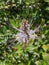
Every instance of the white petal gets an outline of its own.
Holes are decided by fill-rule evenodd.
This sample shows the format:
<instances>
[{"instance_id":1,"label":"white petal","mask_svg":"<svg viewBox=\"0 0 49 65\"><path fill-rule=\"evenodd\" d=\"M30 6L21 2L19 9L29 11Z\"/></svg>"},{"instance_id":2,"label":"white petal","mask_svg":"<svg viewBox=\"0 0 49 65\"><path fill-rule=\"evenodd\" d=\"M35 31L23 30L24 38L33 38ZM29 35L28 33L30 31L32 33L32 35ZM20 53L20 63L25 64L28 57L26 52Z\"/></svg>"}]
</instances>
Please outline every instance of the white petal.
<instances>
[{"instance_id":1,"label":"white petal","mask_svg":"<svg viewBox=\"0 0 49 65\"><path fill-rule=\"evenodd\" d=\"M16 37L16 41L17 40L20 42L26 42L27 38L27 35L23 33L18 33Z\"/></svg>"}]
</instances>

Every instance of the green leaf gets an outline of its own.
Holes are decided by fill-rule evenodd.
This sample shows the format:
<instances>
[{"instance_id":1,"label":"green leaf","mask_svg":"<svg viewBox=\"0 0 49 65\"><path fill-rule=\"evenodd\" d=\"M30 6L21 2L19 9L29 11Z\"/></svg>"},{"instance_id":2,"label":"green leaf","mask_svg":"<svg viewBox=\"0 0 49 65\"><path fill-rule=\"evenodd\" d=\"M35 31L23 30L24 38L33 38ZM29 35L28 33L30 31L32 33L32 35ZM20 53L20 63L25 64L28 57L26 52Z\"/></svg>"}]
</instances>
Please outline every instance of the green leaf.
<instances>
[{"instance_id":1,"label":"green leaf","mask_svg":"<svg viewBox=\"0 0 49 65\"><path fill-rule=\"evenodd\" d=\"M26 0L26 2L25 0L26 4L34 3L36 1L34 0Z\"/></svg>"},{"instance_id":2,"label":"green leaf","mask_svg":"<svg viewBox=\"0 0 49 65\"><path fill-rule=\"evenodd\" d=\"M47 7L46 10L49 10L49 7Z\"/></svg>"},{"instance_id":3,"label":"green leaf","mask_svg":"<svg viewBox=\"0 0 49 65\"><path fill-rule=\"evenodd\" d=\"M45 45L43 45L42 48L46 51L48 51L49 49L49 44Z\"/></svg>"},{"instance_id":4,"label":"green leaf","mask_svg":"<svg viewBox=\"0 0 49 65\"><path fill-rule=\"evenodd\" d=\"M37 65L47 65L45 61L41 60L35 62L36 64Z\"/></svg>"},{"instance_id":5,"label":"green leaf","mask_svg":"<svg viewBox=\"0 0 49 65\"><path fill-rule=\"evenodd\" d=\"M0 65L5 65L5 62L0 62Z\"/></svg>"},{"instance_id":6,"label":"green leaf","mask_svg":"<svg viewBox=\"0 0 49 65\"><path fill-rule=\"evenodd\" d=\"M47 22L49 25L49 20Z\"/></svg>"},{"instance_id":7,"label":"green leaf","mask_svg":"<svg viewBox=\"0 0 49 65\"><path fill-rule=\"evenodd\" d=\"M43 58L47 65L49 65L49 54L47 53L43 53Z\"/></svg>"},{"instance_id":8,"label":"green leaf","mask_svg":"<svg viewBox=\"0 0 49 65\"><path fill-rule=\"evenodd\" d=\"M49 0L44 0L45 2L49 2Z\"/></svg>"}]
</instances>

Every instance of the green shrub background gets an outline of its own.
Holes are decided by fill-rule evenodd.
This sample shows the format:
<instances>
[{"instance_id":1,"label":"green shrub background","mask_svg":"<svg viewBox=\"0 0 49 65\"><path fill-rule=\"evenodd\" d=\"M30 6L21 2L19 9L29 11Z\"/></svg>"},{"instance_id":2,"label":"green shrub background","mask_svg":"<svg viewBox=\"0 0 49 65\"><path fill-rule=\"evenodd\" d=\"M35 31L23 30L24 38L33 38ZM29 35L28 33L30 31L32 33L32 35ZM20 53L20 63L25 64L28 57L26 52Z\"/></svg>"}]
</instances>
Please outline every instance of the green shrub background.
<instances>
[{"instance_id":1,"label":"green shrub background","mask_svg":"<svg viewBox=\"0 0 49 65\"><path fill-rule=\"evenodd\" d=\"M49 0L0 0L0 65L49 65ZM21 44L16 44L20 42L16 42L18 41L12 43L11 42L15 37L15 35L19 32L15 29L16 27L19 28L21 24L21 22L23 18L27 19L29 23L30 25L31 23L31 29L35 29L40 25L41 25L40 30L40 32L36 34L39 36L38 40L30 41L29 44L25 50L23 50ZM10 43L8 43L9 41Z\"/></svg>"}]
</instances>

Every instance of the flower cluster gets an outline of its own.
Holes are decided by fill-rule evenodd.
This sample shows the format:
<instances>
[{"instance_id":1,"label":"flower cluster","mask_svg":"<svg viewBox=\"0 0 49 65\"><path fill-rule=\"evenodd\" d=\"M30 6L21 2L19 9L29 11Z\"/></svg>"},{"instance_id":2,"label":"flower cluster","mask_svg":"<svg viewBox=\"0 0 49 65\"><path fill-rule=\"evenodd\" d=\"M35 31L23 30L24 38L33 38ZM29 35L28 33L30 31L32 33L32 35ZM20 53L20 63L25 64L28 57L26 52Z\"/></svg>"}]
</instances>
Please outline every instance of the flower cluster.
<instances>
[{"instance_id":1,"label":"flower cluster","mask_svg":"<svg viewBox=\"0 0 49 65\"><path fill-rule=\"evenodd\" d=\"M29 38L33 39L33 40L37 38L37 35L35 33L36 30L31 30L30 28L30 24L27 23L29 22L25 19L23 19L22 22L21 26L19 30L19 32L16 36L16 40L17 40L22 43L28 43L29 39Z\"/></svg>"}]
</instances>

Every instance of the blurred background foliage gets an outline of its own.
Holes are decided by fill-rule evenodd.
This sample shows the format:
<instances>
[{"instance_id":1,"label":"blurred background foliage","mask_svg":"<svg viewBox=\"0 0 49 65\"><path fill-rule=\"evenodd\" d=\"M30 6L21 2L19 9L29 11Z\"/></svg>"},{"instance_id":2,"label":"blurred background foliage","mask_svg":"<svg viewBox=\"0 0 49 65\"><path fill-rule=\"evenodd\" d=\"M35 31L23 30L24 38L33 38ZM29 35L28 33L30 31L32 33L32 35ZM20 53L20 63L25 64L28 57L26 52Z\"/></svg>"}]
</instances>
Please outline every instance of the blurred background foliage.
<instances>
[{"instance_id":1,"label":"blurred background foliage","mask_svg":"<svg viewBox=\"0 0 49 65\"><path fill-rule=\"evenodd\" d=\"M49 65L49 0L0 0L0 65ZM14 36L19 32L15 29L16 27L19 28L21 24L21 22L23 18L27 19L30 25L31 25L31 29L35 29L36 28L40 25L41 25L40 30L40 32L36 34L40 37L38 37L38 40L36 40L32 41L34 42L30 41L28 46L24 51L22 48L21 44L16 44L20 42L15 41L17 42L14 42L13 41L12 40L16 37ZM11 40L13 42L12 44L11 42Z\"/></svg>"}]
</instances>

